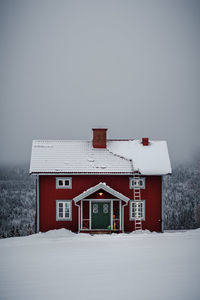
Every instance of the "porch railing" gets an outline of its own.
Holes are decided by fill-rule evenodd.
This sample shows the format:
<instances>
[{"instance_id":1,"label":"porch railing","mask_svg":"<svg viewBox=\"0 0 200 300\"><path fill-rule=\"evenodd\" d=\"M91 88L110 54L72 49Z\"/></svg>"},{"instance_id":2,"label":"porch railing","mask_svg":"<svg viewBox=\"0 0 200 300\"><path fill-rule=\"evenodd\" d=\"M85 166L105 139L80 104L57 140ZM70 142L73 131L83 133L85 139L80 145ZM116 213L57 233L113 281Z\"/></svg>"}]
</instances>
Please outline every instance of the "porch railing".
<instances>
[{"instance_id":1,"label":"porch railing","mask_svg":"<svg viewBox=\"0 0 200 300\"><path fill-rule=\"evenodd\" d=\"M120 219L118 218L114 218L112 219L113 223L113 231L120 231Z\"/></svg>"},{"instance_id":2,"label":"porch railing","mask_svg":"<svg viewBox=\"0 0 200 300\"><path fill-rule=\"evenodd\" d=\"M89 230L90 228L90 219L82 219L82 226L81 230Z\"/></svg>"}]
</instances>

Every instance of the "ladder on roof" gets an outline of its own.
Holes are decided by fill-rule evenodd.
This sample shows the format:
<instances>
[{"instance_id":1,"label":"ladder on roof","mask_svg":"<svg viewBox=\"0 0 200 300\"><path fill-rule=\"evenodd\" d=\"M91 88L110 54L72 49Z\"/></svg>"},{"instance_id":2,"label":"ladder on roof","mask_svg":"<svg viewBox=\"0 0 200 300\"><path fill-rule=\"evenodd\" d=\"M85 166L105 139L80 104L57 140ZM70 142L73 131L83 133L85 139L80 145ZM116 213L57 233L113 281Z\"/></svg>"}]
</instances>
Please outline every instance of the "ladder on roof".
<instances>
[{"instance_id":1,"label":"ladder on roof","mask_svg":"<svg viewBox=\"0 0 200 300\"><path fill-rule=\"evenodd\" d=\"M138 181L140 177L140 173L138 172L137 172L133 174L133 190L134 202L135 200L134 205L135 225L135 231L141 231L142 229L142 218L140 204L136 202L141 200L141 191L140 187L136 187L134 186L136 181Z\"/></svg>"}]
</instances>

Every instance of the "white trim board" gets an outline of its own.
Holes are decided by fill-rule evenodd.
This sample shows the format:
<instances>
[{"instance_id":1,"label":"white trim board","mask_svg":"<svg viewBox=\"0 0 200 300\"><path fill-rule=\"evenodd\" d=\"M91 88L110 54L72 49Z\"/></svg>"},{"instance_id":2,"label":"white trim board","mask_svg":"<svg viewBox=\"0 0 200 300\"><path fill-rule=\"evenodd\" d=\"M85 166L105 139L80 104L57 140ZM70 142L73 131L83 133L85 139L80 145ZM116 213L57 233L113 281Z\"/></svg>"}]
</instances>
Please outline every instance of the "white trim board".
<instances>
[{"instance_id":1,"label":"white trim board","mask_svg":"<svg viewBox=\"0 0 200 300\"><path fill-rule=\"evenodd\" d=\"M58 171L60 172L32 172L28 174L31 175L35 176L39 175L43 175L61 176L68 176L85 175L106 175L108 176L113 175L117 176L122 175L126 175L130 176L133 175L133 172L73 172L64 172ZM162 176L160 175L154 175L157 176ZM153 174L149 176L154 176Z\"/></svg>"}]
</instances>

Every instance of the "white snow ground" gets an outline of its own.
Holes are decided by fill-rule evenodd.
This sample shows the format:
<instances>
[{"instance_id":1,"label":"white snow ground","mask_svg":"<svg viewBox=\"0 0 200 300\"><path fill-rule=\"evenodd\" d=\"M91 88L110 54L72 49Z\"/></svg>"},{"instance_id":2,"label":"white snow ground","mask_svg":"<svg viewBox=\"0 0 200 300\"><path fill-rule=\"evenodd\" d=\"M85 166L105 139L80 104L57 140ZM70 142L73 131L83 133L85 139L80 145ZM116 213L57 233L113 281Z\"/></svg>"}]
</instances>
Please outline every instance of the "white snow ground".
<instances>
[{"instance_id":1,"label":"white snow ground","mask_svg":"<svg viewBox=\"0 0 200 300\"><path fill-rule=\"evenodd\" d=\"M162 234L145 232L141 233L104 235L91 236L86 234L74 234L64 229L37 234L27 237L12 238L0 240L0 300L11 300L66 299L101 300L105 299L114 300L139 299L152 300L160 299L189 300L200 300L200 269L199 264L200 242L200 229L181 232L169 232Z\"/></svg>"}]
</instances>

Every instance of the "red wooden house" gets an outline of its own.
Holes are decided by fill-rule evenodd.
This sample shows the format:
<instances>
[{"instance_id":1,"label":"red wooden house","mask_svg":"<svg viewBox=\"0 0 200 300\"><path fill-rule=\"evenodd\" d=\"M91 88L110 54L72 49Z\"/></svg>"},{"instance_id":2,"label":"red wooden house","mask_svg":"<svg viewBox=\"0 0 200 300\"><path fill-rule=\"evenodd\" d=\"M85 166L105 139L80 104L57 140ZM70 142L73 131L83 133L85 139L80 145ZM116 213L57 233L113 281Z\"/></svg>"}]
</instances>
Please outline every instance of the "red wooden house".
<instances>
[{"instance_id":1,"label":"red wooden house","mask_svg":"<svg viewBox=\"0 0 200 300\"><path fill-rule=\"evenodd\" d=\"M164 212L162 175L171 174L171 168L166 141L149 141L148 137L141 140L115 140L107 139L107 129L93 129L93 141L53 140L33 140L30 173L37 177L37 200L36 229L43 232L54 229L65 228L77 232L95 232L99 231L112 232L129 232L144 229L160 232L164 230Z\"/></svg>"}]
</instances>

